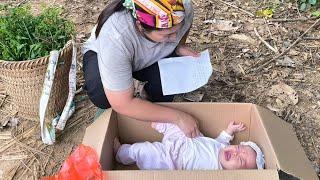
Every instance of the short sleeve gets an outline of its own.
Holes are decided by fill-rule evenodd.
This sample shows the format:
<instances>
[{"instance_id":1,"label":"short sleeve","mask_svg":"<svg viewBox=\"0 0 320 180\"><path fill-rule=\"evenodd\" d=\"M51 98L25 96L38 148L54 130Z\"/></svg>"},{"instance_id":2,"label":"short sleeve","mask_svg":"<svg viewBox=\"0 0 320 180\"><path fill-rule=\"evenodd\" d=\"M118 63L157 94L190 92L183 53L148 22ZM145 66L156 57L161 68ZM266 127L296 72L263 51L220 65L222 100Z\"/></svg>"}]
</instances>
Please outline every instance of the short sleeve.
<instances>
[{"instance_id":1,"label":"short sleeve","mask_svg":"<svg viewBox=\"0 0 320 180\"><path fill-rule=\"evenodd\" d=\"M132 56L130 52L127 47L129 45L124 42L124 38L118 33L114 31L108 32L102 28L100 34L97 39L97 49L99 70L101 78L102 83L105 88L112 91L121 91L129 89L133 84L132 70L132 66L131 62L132 60Z\"/></svg>"}]
</instances>

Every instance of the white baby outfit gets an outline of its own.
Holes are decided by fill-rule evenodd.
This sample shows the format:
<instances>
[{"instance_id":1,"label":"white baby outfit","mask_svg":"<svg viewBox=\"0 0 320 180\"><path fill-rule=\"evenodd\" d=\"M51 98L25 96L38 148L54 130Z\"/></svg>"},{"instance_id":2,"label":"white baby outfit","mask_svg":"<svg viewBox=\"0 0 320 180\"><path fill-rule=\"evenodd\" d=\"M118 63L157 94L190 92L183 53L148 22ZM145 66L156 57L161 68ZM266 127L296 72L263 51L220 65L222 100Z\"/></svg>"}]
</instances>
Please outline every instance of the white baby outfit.
<instances>
[{"instance_id":1,"label":"white baby outfit","mask_svg":"<svg viewBox=\"0 0 320 180\"><path fill-rule=\"evenodd\" d=\"M182 131L175 125L167 123L155 123L155 129L159 132L165 134L161 142L157 142L149 143L151 142L136 143L131 145L127 144L123 144L119 149L116 156L117 161L123 164L127 165L136 163L139 169L144 170L205 170L222 169L218 159L219 150L229 145L233 137L224 131L223 130L216 139L205 137L201 134L195 138L187 138Z\"/></svg>"}]
</instances>

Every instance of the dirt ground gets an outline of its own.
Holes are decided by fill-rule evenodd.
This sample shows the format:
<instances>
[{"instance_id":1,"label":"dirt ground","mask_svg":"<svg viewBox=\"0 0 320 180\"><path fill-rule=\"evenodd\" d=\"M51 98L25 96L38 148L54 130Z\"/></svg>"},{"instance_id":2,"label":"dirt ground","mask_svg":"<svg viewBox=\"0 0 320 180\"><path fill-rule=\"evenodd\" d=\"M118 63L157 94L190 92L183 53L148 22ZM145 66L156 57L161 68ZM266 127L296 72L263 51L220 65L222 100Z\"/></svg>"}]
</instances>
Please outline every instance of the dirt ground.
<instances>
[{"instance_id":1,"label":"dirt ground","mask_svg":"<svg viewBox=\"0 0 320 180\"><path fill-rule=\"evenodd\" d=\"M293 44L316 20L309 17L307 13L298 12L296 1L280 3L276 9L273 18L278 20L267 20L250 15L262 9L273 6L273 2L269 1L237 0L233 1L211 0L198 0L193 2L195 11L195 19L187 41L189 45L199 51L209 49L214 70L212 77L207 85L194 92L176 97L176 101L230 102L245 102L258 104L271 110L277 115L293 125L297 136L316 172L320 174L320 94L320 29L319 24L311 29L298 44L293 46L285 55L275 58L275 62L259 68L263 63L275 57ZM0 160L0 180L2 175L4 179L36 179L42 176L53 175L59 170L64 160L81 141L86 127L91 123L96 110L84 92L77 93L77 112L69 122L66 129L58 138L57 144L53 146L42 145L39 135L39 128L36 122L24 121L20 118L21 123L18 127L0 130L0 134L3 138L7 134L17 134L31 131L30 136L14 140L11 146L3 151L3 144L7 144L13 140L9 137L0 139L0 155L22 154L26 156L17 160ZM66 10L65 15L70 18L76 23L78 48L90 36L90 32L96 21L99 14L108 1L94 0L33 0L4 1L0 3L18 4L22 2L31 4L36 13L42 3L55 6L60 6ZM11 114L1 109L6 109L10 104L10 99L0 96L0 103L4 98L6 103L0 108L0 119ZM82 88L83 80L81 69L81 54L79 54L78 61L79 66L78 75L78 88ZM278 21L285 18L289 19L306 18L306 20L284 21ZM230 6L225 3L231 4L246 10L244 11ZM267 47L263 40L272 47ZM0 83L0 94L1 96L1 81Z\"/></svg>"}]
</instances>

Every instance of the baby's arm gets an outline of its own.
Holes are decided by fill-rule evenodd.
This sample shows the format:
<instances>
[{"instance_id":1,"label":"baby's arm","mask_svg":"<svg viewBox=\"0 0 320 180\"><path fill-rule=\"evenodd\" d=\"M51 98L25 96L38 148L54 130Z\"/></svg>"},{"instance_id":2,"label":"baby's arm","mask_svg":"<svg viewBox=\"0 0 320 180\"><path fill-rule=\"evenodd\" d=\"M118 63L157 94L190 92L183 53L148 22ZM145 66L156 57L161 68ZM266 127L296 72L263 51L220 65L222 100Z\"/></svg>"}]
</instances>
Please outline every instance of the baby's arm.
<instances>
[{"instance_id":1,"label":"baby's arm","mask_svg":"<svg viewBox=\"0 0 320 180\"><path fill-rule=\"evenodd\" d=\"M221 143L228 145L230 144L230 141L232 141L234 137L234 133L243 131L246 128L244 124L243 123L239 123L237 124L233 121L231 122L230 122L226 130L222 131L218 137L215 139Z\"/></svg>"}]
</instances>

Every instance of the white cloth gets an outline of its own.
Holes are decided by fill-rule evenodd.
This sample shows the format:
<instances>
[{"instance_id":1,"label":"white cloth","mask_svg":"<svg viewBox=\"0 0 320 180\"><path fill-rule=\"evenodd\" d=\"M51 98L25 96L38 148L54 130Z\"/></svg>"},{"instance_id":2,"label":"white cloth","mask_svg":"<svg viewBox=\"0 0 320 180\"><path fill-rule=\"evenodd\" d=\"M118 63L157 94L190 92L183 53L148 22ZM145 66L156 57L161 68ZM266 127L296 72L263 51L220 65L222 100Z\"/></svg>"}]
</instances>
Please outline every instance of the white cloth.
<instances>
[{"instance_id":1,"label":"white cloth","mask_svg":"<svg viewBox=\"0 0 320 180\"><path fill-rule=\"evenodd\" d=\"M161 142L157 142L149 143L151 142L136 143L131 145L127 144L123 144L119 149L116 156L117 161L123 164L127 165L136 163L139 169L146 170L205 170L222 169L222 168L218 160L218 154L220 149L225 147L230 144L230 141L234 138L231 136L224 131L223 130L216 139L205 137L202 134L195 138L187 138L182 131L175 125L167 123L156 123L154 128L159 132L165 134Z\"/></svg>"}]
</instances>

